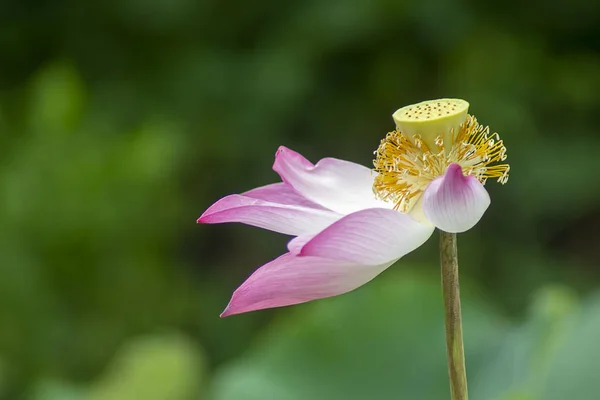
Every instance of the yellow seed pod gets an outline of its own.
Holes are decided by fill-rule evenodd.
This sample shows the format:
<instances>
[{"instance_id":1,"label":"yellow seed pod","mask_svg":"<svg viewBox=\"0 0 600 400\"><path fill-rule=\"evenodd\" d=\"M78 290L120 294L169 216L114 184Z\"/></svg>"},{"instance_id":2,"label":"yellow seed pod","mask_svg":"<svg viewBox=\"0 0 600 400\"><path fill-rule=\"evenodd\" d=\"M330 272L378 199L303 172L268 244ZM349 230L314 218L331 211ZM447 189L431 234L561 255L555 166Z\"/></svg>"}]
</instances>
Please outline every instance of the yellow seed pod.
<instances>
[{"instance_id":1,"label":"yellow seed pod","mask_svg":"<svg viewBox=\"0 0 600 400\"><path fill-rule=\"evenodd\" d=\"M444 148L448 151L452 146L453 137L459 129L460 125L466 121L469 104L467 101L460 99L439 99L437 100L431 100L403 107L396 111L393 116L398 131L412 141L417 136L433 151L441 146L435 144L438 137L443 139Z\"/></svg>"}]
</instances>

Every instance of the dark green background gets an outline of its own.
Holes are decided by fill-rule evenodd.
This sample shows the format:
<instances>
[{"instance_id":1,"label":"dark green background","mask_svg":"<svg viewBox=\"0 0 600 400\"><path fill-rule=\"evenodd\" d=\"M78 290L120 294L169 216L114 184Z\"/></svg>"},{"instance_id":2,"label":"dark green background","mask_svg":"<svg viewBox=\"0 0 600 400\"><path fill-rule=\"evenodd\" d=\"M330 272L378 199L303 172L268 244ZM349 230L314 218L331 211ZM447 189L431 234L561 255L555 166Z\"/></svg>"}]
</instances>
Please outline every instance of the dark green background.
<instances>
[{"instance_id":1,"label":"dark green background","mask_svg":"<svg viewBox=\"0 0 600 400\"><path fill-rule=\"evenodd\" d=\"M375 0L250 1L138 0L42 1L2 0L0 12L0 398L35 400L277 400L448 399L436 237L368 285L347 295L310 304L218 319L233 290L256 268L285 251L286 237L243 225L197 226L194 220L217 198L278 180L271 167L275 150L283 143L314 161L330 156L370 165L379 140L394 126L390 115L401 106L438 97L464 97L480 122L499 132L507 145L511 174L508 184L487 183L493 203L478 226L459 237L469 380L473 400L591 400L600 398L600 130L600 2L589 0L464 2Z\"/></svg>"}]
</instances>

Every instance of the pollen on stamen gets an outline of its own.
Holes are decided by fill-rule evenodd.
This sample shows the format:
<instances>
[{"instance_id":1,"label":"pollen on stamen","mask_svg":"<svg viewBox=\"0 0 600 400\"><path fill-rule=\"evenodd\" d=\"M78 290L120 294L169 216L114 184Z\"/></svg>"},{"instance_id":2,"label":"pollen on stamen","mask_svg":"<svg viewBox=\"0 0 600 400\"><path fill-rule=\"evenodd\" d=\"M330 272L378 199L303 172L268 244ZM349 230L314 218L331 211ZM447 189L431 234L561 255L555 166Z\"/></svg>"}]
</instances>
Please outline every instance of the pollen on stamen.
<instances>
[{"instance_id":1,"label":"pollen on stamen","mask_svg":"<svg viewBox=\"0 0 600 400\"><path fill-rule=\"evenodd\" d=\"M483 178L495 178L500 184L505 184L508 179L508 173L510 169L508 164L503 164L489 165L497 162L506 160L506 148L498 133L490 134L489 127L483 127L479 125L475 117L469 115L467 119L460 129L454 141L453 150L456 149L456 154L452 154L454 161L462 165L468 165L472 166L478 179L483 183ZM466 151L464 146L456 145L462 143L473 147L475 151Z\"/></svg>"},{"instance_id":2,"label":"pollen on stamen","mask_svg":"<svg viewBox=\"0 0 600 400\"><path fill-rule=\"evenodd\" d=\"M382 200L392 202L395 208L408 213L432 180L443 175L450 164L457 163L462 167L464 174L474 176L484 185L489 178L493 178L503 185L508 181L509 164L494 164L506 160L506 148L497 133L490 134L489 128L480 126L475 117L467 114L466 119L457 130L451 132L451 149L446 152L443 135L436 137L434 141L435 148L431 148L416 134L410 138L402 132L397 130L388 133L375 152L374 169L377 174L374 180L373 190L376 196Z\"/></svg>"}]
</instances>

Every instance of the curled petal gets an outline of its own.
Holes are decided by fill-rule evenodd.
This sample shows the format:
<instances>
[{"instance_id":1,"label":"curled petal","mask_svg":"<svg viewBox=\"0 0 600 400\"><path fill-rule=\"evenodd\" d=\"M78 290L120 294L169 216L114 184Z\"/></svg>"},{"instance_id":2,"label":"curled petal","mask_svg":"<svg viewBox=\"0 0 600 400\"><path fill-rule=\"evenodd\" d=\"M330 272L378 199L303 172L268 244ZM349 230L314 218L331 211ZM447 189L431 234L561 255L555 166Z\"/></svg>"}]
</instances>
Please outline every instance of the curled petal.
<instances>
[{"instance_id":1,"label":"curled petal","mask_svg":"<svg viewBox=\"0 0 600 400\"><path fill-rule=\"evenodd\" d=\"M322 231L302 246L300 252L301 256L314 256L368 265L378 265L391 263L422 245L433 233L434 227L430 225L420 223L408 215L395 210L376 208L364 210L345 216Z\"/></svg>"},{"instance_id":2,"label":"curled petal","mask_svg":"<svg viewBox=\"0 0 600 400\"><path fill-rule=\"evenodd\" d=\"M473 176L464 176L461 167L457 164L451 164L447 169L445 175L432 181L423 194L423 211L425 215L435 226L444 231L454 233L464 232L470 229L479 221L490 204L490 197L481 183Z\"/></svg>"},{"instance_id":3,"label":"curled petal","mask_svg":"<svg viewBox=\"0 0 600 400\"><path fill-rule=\"evenodd\" d=\"M210 224L230 222L238 222L290 235L299 235L312 232L317 232L339 219L341 215L330 211L295 205L280 204L240 195L230 195L219 200L206 210L198 220L198 223L205 223Z\"/></svg>"},{"instance_id":4,"label":"curled petal","mask_svg":"<svg viewBox=\"0 0 600 400\"><path fill-rule=\"evenodd\" d=\"M281 177L283 181L291 186L304 197L331 210L341 213L346 214L367 208L381 207L385 208L390 207L383 201L376 199L372 189L374 174L369 168L347 161L331 158L322 159L315 165L299 154L281 145L276 154L276 158L273 168Z\"/></svg>"},{"instance_id":5,"label":"curled petal","mask_svg":"<svg viewBox=\"0 0 600 400\"><path fill-rule=\"evenodd\" d=\"M368 282L392 264L366 266L345 261L328 259L317 257L303 257L287 253L257 269L234 293L230 302L221 317L257 310L285 306L333 296L348 292Z\"/></svg>"}]
</instances>

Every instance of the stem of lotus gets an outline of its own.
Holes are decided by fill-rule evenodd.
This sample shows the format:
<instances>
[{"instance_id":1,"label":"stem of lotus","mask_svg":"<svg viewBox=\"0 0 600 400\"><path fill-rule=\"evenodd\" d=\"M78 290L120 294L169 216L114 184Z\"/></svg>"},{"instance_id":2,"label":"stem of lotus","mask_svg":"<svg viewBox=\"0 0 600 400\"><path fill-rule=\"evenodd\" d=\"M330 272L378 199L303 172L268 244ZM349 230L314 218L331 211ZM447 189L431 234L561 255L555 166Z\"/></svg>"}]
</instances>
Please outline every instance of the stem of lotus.
<instances>
[{"instance_id":1,"label":"stem of lotus","mask_svg":"<svg viewBox=\"0 0 600 400\"><path fill-rule=\"evenodd\" d=\"M468 395L462 329L462 325L459 282L458 268L457 245L456 234L440 231L440 245L441 267L442 285L445 314L445 328L448 366L451 396L451 400L468 400Z\"/></svg>"}]
</instances>

